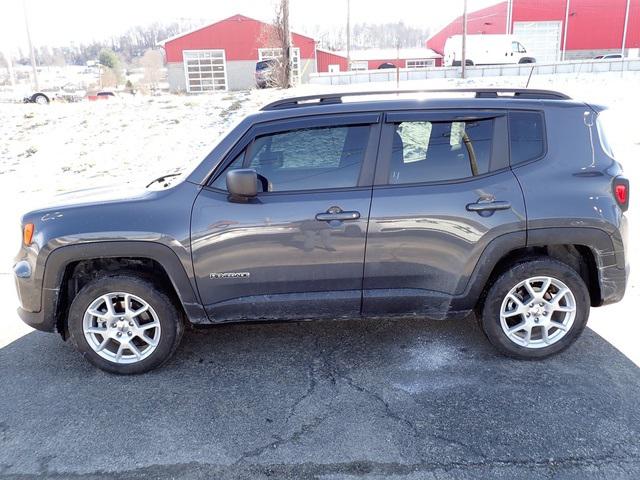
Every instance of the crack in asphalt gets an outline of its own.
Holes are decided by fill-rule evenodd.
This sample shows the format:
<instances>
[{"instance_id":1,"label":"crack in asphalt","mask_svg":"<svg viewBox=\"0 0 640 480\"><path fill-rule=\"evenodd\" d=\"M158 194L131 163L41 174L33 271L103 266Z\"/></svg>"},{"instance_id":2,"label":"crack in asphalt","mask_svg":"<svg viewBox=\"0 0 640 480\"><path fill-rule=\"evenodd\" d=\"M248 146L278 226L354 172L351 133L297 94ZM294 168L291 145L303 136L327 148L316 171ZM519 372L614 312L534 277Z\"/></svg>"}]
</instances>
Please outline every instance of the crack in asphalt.
<instances>
[{"instance_id":1,"label":"crack in asphalt","mask_svg":"<svg viewBox=\"0 0 640 480\"><path fill-rule=\"evenodd\" d=\"M244 462L249 458L259 457L265 452L272 449L276 449L280 446L300 440L305 435L313 431L328 418L331 412L328 410L322 415L312 417L311 421L303 424L290 435L284 438L279 434L273 436L274 440L266 444L244 452L240 456L233 464L238 465ZM294 416L299 405L314 394L318 383L316 376L316 365L317 357L312 353L319 348L319 339L316 339L314 346L310 353L306 368L308 380L308 385L306 391L292 403L288 409L288 413L285 418L285 427L290 421Z\"/></svg>"}]
</instances>

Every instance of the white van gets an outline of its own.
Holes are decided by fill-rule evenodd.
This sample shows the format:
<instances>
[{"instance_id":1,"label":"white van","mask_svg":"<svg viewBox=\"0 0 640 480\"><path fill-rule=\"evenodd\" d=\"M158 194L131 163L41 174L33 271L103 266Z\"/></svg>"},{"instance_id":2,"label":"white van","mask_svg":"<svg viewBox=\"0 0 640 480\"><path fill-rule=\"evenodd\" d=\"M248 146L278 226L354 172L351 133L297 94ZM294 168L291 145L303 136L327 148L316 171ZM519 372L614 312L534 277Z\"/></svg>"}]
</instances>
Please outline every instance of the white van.
<instances>
[{"instance_id":1,"label":"white van","mask_svg":"<svg viewBox=\"0 0 640 480\"><path fill-rule=\"evenodd\" d=\"M535 63L535 59L518 38L513 35L480 34L476 35L467 35L466 40L466 65L484 65L530 63ZM455 35L448 38L445 44L444 51L444 66L457 66L461 65L462 51L462 35Z\"/></svg>"}]
</instances>

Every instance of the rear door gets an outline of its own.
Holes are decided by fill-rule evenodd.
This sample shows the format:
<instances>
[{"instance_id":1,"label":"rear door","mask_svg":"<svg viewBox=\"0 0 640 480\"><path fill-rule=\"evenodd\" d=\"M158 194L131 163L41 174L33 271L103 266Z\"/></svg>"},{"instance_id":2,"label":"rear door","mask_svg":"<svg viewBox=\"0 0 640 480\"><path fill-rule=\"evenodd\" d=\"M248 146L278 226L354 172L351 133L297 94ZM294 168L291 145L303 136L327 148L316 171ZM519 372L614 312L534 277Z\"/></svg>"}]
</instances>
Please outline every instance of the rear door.
<instances>
[{"instance_id":1,"label":"rear door","mask_svg":"<svg viewBox=\"0 0 640 480\"><path fill-rule=\"evenodd\" d=\"M192 254L198 289L211 320L217 322L245 319L277 319L331 316L354 316L360 313L365 242L380 127L380 113L320 116L261 124L250 130L230 154L210 184L197 196L192 215ZM231 202L226 191L225 173L234 168L254 168L268 186L256 198L244 203Z\"/></svg>"},{"instance_id":2,"label":"rear door","mask_svg":"<svg viewBox=\"0 0 640 480\"><path fill-rule=\"evenodd\" d=\"M516 246L525 246L526 217L522 192L508 164L508 143L506 111L388 112L383 128L370 215L363 285L363 315L416 313L438 317L449 313L454 297L464 296L469 286L469 280L482 252L492 240L504 234L516 232Z\"/></svg>"}]
</instances>

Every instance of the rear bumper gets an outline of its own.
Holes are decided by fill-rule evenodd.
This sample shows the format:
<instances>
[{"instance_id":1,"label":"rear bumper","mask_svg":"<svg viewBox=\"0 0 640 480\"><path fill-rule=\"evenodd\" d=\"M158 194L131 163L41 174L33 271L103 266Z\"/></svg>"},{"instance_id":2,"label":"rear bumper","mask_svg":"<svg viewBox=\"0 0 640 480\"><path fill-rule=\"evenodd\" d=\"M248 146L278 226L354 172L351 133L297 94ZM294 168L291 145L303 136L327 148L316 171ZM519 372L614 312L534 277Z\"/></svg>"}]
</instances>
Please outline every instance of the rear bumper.
<instances>
[{"instance_id":1,"label":"rear bumper","mask_svg":"<svg viewBox=\"0 0 640 480\"><path fill-rule=\"evenodd\" d=\"M624 296L629 275L629 265L627 264L625 268L609 267L600 268L599 277L599 282L601 301L600 306L606 305L618 302L622 300Z\"/></svg>"}]
</instances>

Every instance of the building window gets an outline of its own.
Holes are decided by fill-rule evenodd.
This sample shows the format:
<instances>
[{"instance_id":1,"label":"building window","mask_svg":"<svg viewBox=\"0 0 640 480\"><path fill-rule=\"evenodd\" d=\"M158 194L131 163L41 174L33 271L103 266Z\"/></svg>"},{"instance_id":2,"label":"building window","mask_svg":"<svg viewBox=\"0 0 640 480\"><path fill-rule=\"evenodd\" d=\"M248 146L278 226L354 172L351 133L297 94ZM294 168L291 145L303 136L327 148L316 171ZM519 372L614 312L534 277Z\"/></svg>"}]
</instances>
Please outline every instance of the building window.
<instances>
[{"instance_id":1,"label":"building window","mask_svg":"<svg viewBox=\"0 0 640 480\"><path fill-rule=\"evenodd\" d=\"M350 70L355 71L361 71L368 70L368 62L366 61L351 61Z\"/></svg>"},{"instance_id":2,"label":"building window","mask_svg":"<svg viewBox=\"0 0 640 480\"><path fill-rule=\"evenodd\" d=\"M227 90L226 67L225 54L224 50L183 50L183 57L187 92L191 93L195 93L211 91Z\"/></svg>"},{"instance_id":3,"label":"building window","mask_svg":"<svg viewBox=\"0 0 640 480\"><path fill-rule=\"evenodd\" d=\"M297 85L300 83L300 49L296 47L297 48L291 48L291 80L292 84ZM259 61L271 59L276 59L278 60L282 58L282 48L261 48L258 50L259 56Z\"/></svg>"},{"instance_id":4,"label":"building window","mask_svg":"<svg viewBox=\"0 0 640 480\"><path fill-rule=\"evenodd\" d=\"M432 67L435 66L435 60L433 59L415 59L411 60L407 60L406 63L406 68L412 68L412 69Z\"/></svg>"}]
</instances>

